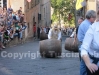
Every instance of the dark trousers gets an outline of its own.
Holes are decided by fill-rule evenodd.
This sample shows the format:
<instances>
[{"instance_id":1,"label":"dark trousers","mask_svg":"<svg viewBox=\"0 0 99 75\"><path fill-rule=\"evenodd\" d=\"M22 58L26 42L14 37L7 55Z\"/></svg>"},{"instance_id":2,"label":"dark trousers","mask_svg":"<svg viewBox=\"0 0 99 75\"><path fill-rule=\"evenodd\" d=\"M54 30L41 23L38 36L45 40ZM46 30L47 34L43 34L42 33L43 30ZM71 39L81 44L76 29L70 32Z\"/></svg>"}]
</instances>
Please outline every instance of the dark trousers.
<instances>
[{"instance_id":1,"label":"dark trousers","mask_svg":"<svg viewBox=\"0 0 99 75\"><path fill-rule=\"evenodd\" d=\"M40 33L38 33L38 40L40 37Z\"/></svg>"},{"instance_id":2,"label":"dark trousers","mask_svg":"<svg viewBox=\"0 0 99 75\"><path fill-rule=\"evenodd\" d=\"M93 55L92 57L89 53L89 57L94 61L91 63L97 64L99 60L99 58L95 58ZM98 69L95 73L91 73L87 67L87 74L90 75L99 75L99 67Z\"/></svg>"},{"instance_id":3,"label":"dark trousers","mask_svg":"<svg viewBox=\"0 0 99 75\"><path fill-rule=\"evenodd\" d=\"M19 32L21 31L17 30L16 31L17 35L18 33L18 40L20 37L20 33Z\"/></svg>"},{"instance_id":4,"label":"dark trousers","mask_svg":"<svg viewBox=\"0 0 99 75\"><path fill-rule=\"evenodd\" d=\"M81 62L81 51L79 49L79 59Z\"/></svg>"},{"instance_id":5,"label":"dark trousers","mask_svg":"<svg viewBox=\"0 0 99 75\"><path fill-rule=\"evenodd\" d=\"M36 37L36 32L34 32L33 37Z\"/></svg>"},{"instance_id":6,"label":"dark trousers","mask_svg":"<svg viewBox=\"0 0 99 75\"><path fill-rule=\"evenodd\" d=\"M87 67L87 75L99 75L99 69L94 73L92 74Z\"/></svg>"}]
</instances>

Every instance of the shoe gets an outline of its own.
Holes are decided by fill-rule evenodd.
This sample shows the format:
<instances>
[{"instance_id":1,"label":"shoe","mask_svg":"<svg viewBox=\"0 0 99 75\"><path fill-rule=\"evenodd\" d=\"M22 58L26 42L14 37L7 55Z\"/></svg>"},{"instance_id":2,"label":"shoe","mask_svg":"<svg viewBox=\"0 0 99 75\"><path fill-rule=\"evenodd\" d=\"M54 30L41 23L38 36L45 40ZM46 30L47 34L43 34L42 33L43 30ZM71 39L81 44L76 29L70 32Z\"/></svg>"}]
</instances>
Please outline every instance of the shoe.
<instances>
[{"instance_id":1,"label":"shoe","mask_svg":"<svg viewBox=\"0 0 99 75\"><path fill-rule=\"evenodd\" d=\"M2 46L3 49L5 49L5 46Z\"/></svg>"}]
</instances>

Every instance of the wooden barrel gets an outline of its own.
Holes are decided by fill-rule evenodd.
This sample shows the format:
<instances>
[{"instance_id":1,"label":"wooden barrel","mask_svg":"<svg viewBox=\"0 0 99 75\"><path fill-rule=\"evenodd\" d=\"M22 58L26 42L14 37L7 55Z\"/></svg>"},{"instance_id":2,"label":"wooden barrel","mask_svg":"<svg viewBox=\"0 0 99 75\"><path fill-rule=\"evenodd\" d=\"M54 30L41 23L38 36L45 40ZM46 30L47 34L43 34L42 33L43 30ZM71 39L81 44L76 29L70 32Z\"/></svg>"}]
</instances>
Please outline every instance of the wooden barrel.
<instances>
[{"instance_id":1,"label":"wooden barrel","mask_svg":"<svg viewBox=\"0 0 99 75\"><path fill-rule=\"evenodd\" d=\"M76 41L73 45L74 39L75 38L66 38L65 43L65 50L71 51L78 52L78 43L76 39Z\"/></svg>"},{"instance_id":2,"label":"wooden barrel","mask_svg":"<svg viewBox=\"0 0 99 75\"><path fill-rule=\"evenodd\" d=\"M61 45L61 41L53 39L49 39L41 41L40 42L40 55L43 57L54 57L61 56L62 49L60 48L62 48Z\"/></svg>"},{"instance_id":3,"label":"wooden barrel","mask_svg":"<svg viewBox=\"0 0 99 75\"><path fill-rule=\"evenodd\" d=\"M48 35L44 32L41 32L40 35L40 40L44 40L48 39Z\"/></svg>"}]
</instances>

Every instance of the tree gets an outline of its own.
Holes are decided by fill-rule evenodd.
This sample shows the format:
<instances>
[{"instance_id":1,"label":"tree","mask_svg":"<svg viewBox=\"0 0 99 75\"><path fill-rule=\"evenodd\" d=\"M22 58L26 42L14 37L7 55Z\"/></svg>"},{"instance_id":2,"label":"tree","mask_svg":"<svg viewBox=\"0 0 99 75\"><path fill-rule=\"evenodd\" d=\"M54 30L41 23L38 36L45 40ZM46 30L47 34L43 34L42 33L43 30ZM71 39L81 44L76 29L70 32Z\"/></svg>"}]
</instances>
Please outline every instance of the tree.
<instances>
[{"instance_id":1,"label":"tree","mask_svg":"<svg viewBox=\"0 0 99 75\"><path fill-rule=\"evenodd\" d=\"M51 5L53 9L54 7L54 12L52 16L52 18L53 22L58 20L59 16L62 20L65 20L63 21L67 23L68 22L70 24L74 24L75 23L75 19L74 15L75 11L75 5L74 0L51 0Z\"/></svg>"}]
</instances>

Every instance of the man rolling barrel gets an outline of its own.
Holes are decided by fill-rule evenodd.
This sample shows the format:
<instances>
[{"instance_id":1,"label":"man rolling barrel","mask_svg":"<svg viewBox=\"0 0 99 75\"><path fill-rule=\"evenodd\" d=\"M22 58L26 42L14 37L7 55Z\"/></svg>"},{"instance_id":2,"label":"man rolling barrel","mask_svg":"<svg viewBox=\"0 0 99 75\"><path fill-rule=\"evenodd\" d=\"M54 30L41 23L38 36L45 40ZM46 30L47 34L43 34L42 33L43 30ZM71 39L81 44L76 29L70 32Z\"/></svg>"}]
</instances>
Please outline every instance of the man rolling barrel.
<instances>
[{"instance_id":1,"label":"man rolling barrel","mask_svg":"<svg viewBox=\"0 0 99 75\"><path fill-rule=\"evenodd\" d=\"M54 25L50 30L48 34L48 39L54 39L61 40L61 32L57 26L58 25Z\"/></svg>"},{"instance_id":2,"label":"man rolling barrel","mask_svg":"<svg viewBox=\"0 0 99 75\"><path fill-rule=\"evenodd\" d=\"M53 26L50 30L48 34L48 39L46 40L40 41L40 53L42 57L54 57L61 56L62 49L61 44L61 40L60 42L61 38L61 32L57 26L55 26L57 25Z\"/></svg>"}]
</instances>

